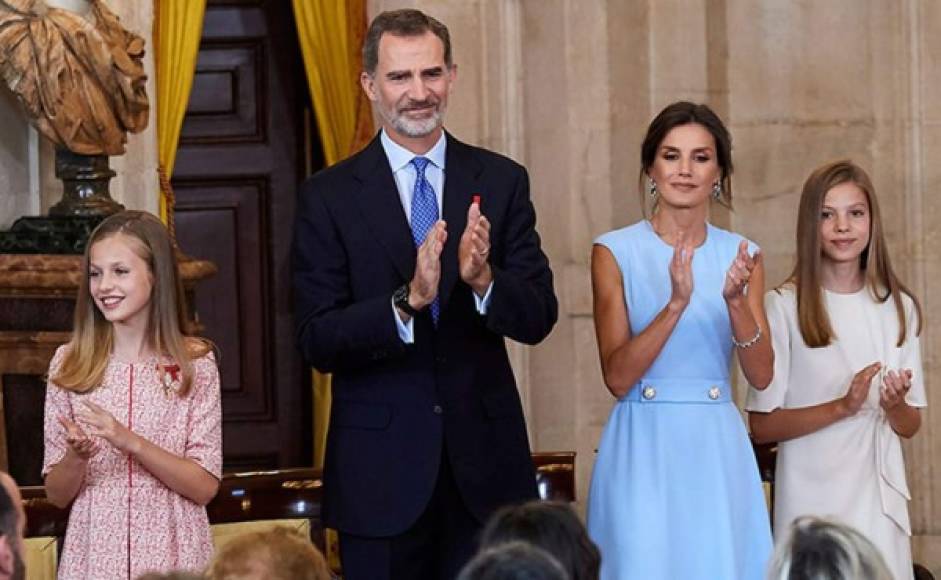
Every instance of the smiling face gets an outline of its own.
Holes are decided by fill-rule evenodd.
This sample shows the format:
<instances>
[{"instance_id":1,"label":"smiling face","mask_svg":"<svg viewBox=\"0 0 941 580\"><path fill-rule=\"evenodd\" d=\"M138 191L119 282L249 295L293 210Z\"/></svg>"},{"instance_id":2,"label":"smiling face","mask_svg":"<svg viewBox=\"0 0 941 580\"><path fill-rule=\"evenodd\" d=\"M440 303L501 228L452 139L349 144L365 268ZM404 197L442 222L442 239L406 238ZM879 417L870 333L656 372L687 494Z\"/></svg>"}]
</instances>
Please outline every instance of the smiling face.
<instances>
[{"instance_id":1,"label":"smiling face","mask_svg":"<svg viewBox=\"0 0 941 580\"><path fill-rule=\"evenodd\" d=\"M706 127L696 122L679 125L669 131L659 145L653 162L648 171L648 175L656 184L660 207L691 208L701 206L707 203L715 185L721 178L721 169L717 159L716 144L713 136Z\"/></svg>"},{"instance_id":2,"label":"smiling face","mask_svg":"<svg viewBox=\"0 0 941 580\"><path fill-rule=\"evenodd\" d=\"M391 138L401 144L418 141L430 147L439 139L453 81L456 77L456 67L448 67L445 61L443 41L430 31L417 36L401 36L388 33L382 35L379 42L377 67L373 74L363 73L361 83L367 95L375 104L385 129Z\"/></svg>"},{"instance_id":3,"label":"smiling face","mask_svg":"<svg viewBox=\"0 0 941 580\"><path fill-rule=\"evenodd\" d=\"M822 259L825 265L852 262L859 263L860 257L869 245L871 229L871 215L868 197L854 182L844 182L829 189L825 195L819 219L819 228Z\"/></svg>"},{"instance_id":4,"label":"smiling face","mask_svg":"<svg viewBox=\"0 0 941 580\"><path fill-rule=\"evenodd\" d=\"M94 243L89 252L89 290L97 308L109 322L146 330L150 313L150 304L153 287L153 275L147 261L141 256L143 249L141 242L132 237L117 233Z\"/></svg>"}]
</instances>

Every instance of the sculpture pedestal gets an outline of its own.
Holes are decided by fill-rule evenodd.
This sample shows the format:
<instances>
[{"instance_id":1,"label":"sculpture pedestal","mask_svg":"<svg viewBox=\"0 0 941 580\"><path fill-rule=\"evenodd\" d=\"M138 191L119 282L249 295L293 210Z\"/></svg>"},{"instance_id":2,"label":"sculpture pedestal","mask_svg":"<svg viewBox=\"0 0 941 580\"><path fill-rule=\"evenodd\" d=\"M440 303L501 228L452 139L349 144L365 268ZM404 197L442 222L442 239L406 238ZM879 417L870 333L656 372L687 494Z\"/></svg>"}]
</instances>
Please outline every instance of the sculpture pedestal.
<instances>
[{"instance_id":1,"label":"sculpture pedestal","mask_svg":"<svg viewBox=\"0 0 941 580\"><path fill-rule=\"evenodd\" d=\"M56 174L63 182L63 198L49 210L49 217L23 217L16 220L9 231L0 232L0 253L19 254L82 254L87 240L94 228L106 217L124 209L122 205L114 201L109 195L109 182L116 173L109 168L108 157L103 155L82 155L57 147L55 163Z\"/></svg>"},{"instance_id":2,"label":"sculpture pedestal","mask_svg":"<svg viewBox=\"0 0 941 580\"><path fill-rule=\"evenodd\" d=\"M69 340L73 322L73 314L78 285L81 281L81 255L54 255L44 254L22 255L0 254L0 469L9 471L21 485L42 485L40 473L43 452L43 413L45 390L45 375L56 348ZM182 256L180 260L180 269L189 305L193 304L192 295L197 282L214 274L217 267L210 262ZM196 321L195 313L190 305L190 319Z\"/></svg>"},{"instance_id":3,"label":"sculpture pedestal","mask_svg":"<svg viewBox=\"0 0 941 580\"><path fill-rule=\"evenodd\" d=\"M104 218L100 217L21 217L14 222L10 230L0 232L0 254L56 254L81 255L84 251L85 244L94 228Z\"/></svg>"},{"instance_id":4,"label":"sculpture pedestal","mask_svg":"<svg viewBox=\"0 0 941 580\"><path fill-rule=\"evenodd\" d=\"M107 155L85 155L76 153L57 146L55 157L55 173L63 182L63 199L49 210L50 216L74 216L102 218L125 209L122 205L114 201L109 195L109 182L116 174L109 166L109 161Z\"/></svg>"}]
</instances>

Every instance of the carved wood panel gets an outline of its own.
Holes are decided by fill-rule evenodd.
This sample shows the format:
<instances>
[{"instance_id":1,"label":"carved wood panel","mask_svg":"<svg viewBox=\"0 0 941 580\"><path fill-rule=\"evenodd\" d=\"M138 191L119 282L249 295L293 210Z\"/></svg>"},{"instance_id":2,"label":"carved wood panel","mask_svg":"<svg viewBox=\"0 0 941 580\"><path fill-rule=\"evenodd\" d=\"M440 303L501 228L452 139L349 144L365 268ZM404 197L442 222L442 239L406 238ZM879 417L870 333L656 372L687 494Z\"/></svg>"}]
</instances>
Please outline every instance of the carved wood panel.
<instances>
[{"instance_id":1,"label":"carved wood panel","mask_svg":"<svg viewBox=\"0 0 941 580\"><path fill-rule=\"evenodd\" d=\"M177 235L181 248L188 254L212 260L220 269L217 275L196 288L196 308L207 337L219 345L222 380L224 424L224 457L226 469L262 469L311 465L311 409L309 377L295 348L290 295L290 248L296 193L304 171L305 107L309 104L290 2L212 2L208 4L193 90L182 132L173 181L176 194Z\"/></svg>"},{"instance_id":2,"label":"carved wood panel","mask_svg":"<svg viewBox=\"0 0 941 580\"><path fill-rule=\"evenodd\" d=\"M266 41L262 38L244 40L206 39L202 41L198 63L184 127L181 137L181 144L230 144L242 142L253 142L264 143L267 137L268 84L266 74Z\"/></svg>"},{"instance_id":3,"label":"carved wood panel","mask_svg":"<svg viewBox=\"0 0 941 580\"><path fill-rule=\"evenodd\" d=\"M175 186L181 201L176 206L178 241L183 248L201 248L201 257L217 264L219 270L213 278L204 282L196 295L196 309L203 324L207 324L206 336L215 342L225 360L221 367L223 392L227 402L226 411L228 420L276 420L271 401L271 390L262 388L273 381L264 374L272 368L270 324L272 302L266 298L270 278L267 271L268 257L263 244L269 235L265 209L269 203L267 180L263 178L215 179L182 181ZM238 322L234 329L226 321Z\"/></svg>"}]
</instances>

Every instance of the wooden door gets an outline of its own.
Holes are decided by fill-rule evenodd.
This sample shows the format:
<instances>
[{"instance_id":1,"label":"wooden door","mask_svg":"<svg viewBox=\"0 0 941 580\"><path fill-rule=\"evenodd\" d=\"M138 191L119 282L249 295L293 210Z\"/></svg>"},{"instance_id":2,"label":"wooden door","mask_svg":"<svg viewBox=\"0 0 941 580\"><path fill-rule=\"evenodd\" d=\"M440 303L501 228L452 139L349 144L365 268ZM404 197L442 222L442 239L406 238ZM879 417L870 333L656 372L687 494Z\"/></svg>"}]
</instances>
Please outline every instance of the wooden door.
<instances>
[{"instance_id":1,"label":"wooden door","mask_svg":"<svg viewBox=\"0 0 941 580\"><path fill-rule=\"evenodd\" d=\"M319 151L312 151L309 99L289 1L209 0L193 89L186 116L172 182L178 199L175 212L179 245L189 255L213 261L220 268L217 275L196 289L196 309L206 335L220 347L224 419L224 461L226 470L259 469L310 465L312 461L310 380L295 347L291 303L290 246L298 185L313 166L318 166Z\"/></svg>"}]
</instances>

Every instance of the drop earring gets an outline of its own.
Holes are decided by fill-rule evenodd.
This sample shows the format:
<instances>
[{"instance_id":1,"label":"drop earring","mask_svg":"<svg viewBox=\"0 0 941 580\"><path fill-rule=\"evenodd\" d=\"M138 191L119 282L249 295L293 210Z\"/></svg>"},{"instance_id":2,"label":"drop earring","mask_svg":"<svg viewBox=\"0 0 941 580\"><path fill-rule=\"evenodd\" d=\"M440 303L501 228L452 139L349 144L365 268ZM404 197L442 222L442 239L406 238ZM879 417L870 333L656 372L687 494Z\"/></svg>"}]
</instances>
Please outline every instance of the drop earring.
<instances>
[{"instance_id":1,"label":"drop earring","mask_svg":"<svg viewBox=\"0 0 941 580\"><path fill-rule=\"evenodd\" d=\"M648 194L653 198L657 197L658 193L659 193L657 189L656 182L652 178L648 177L648 182L647 186Z\"/></svg>"},{"instance_id":2,"label":"drop earring","mask_svg":"<svg viewBox=\"0 0 941 580\"><path fill-rule=\"evenodd\" d=\"M713 198L717 201L721 199L722 191L722 187L721 182L718 181L713 184L712 193Z\"/></svg>"}]
</instances>

